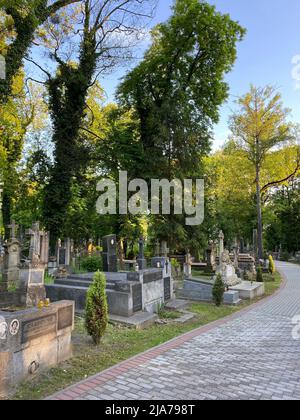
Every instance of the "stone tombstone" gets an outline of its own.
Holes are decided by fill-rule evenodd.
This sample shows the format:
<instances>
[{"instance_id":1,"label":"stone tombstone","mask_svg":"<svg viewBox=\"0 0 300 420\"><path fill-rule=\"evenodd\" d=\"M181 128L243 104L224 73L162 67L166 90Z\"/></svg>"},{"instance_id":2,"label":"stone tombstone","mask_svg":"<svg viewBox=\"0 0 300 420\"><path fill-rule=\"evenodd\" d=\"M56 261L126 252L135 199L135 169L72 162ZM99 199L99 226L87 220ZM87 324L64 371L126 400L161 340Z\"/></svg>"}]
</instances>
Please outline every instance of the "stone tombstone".
<instances>
[{"instance_id":1,"label":"stone tombstone","mask_svg":"<svg viewBox=\"0 0 300 420\"><path fill-rule=\"evenodd\" d=\"M235 286L241 283L241 279L239 279L237 275L233 264L231 260L230 255L228 250L224 250L220 258L220 264L217 270L216 275L221 274L223 282L226 287L230 287Z\"/></svg>"},{"instance_id":2,"label":"stone tombstone","mask_svg":"<svg viewBox=\"0 0 300 420\"><path fill-rule=\"evenodd\" d=\"M187 253L185 257L184 270L184 274L186 278L189 278L192 274L192 264L191 255L189 250L187 250Z\"/></svg>"},{"instance_id":3,"label":"stone tombstone","mask_svg":"<svg viewBox=\"0 0 300 420\"><path fill-rule=\"evenodd\" d=\"M30 236L29 266L27 268L23 268L20 272L20 288L23 290L26 297L26 306L30 307L33 306L37 306L40 301L46 299L46 292L44 283L45 273L45 269L47 265L49 249L49 242L47 243L49 237L48 233L40 230L39 222L34 222L31 229L26 230L26 235Z\"/></svg>"},{"instance_id":4,"label":"stone tombstone","mask_svg":"<svg viewBox=\"0 0 300 420\"><path fill-rule=\"evenodd\" d=\"M72 260L72 256L74 247L74 243L73 242L70 238L66 238L63 242L59 239L57 243L57 256L58 266L61 267L69 267L71 264Z\"/></svg>"},{"instance_id":5,"label":"stone tombstone","mask_svg":"<svg viewBox=\"0 0 300 420\"><path fill-rule=\"evenodd\" d=\"M155 257L159 257L160 255L160 241L158 240L156 240L155 245L155 249L154 254L155 252Z\"/></svg>"},{"instance_id":6,"label":"stone tombstone","mask_svg":"<svg viewBox=\"0 0 300 420\"><path fill-rule=\"evenodd\" d=\"M18 226L13 219L9 226L7 226L10 231L10 238L4 245L3 276L2 286L1 287L2 291L6 291L10 286L14 286L18 284L19 280L20 266L20 255L21 249L19 241L16 239Z\"/></svg>"},{"instance_id":7,"label":"stone tombstone","mask_svg":"<svg viewBox=\"0 0 300 420\"><path fill-rule=\"evenodd\" d=\"M12 220L11 224L6 227L10 230L10 238L11 240L16 239L17 239L17 231L19 226L15 223L15 220Z\"/></svg>"},{"instance_id":8,"label":"stone tombstone","mask_svg":"<svg viewBox=\"0 0 300 420\"><path fill-rule=\"evenodd\" d=\"M59 249L58 247L58 265L61 266L65 266L66 264L66 249L64 247L60 247Z\"/></svg>"},{"instance_id":9,"label":"stone tombstone","mask_svg":"<svg viewBox=\"0 0 300 420\"><path fill-rule=\"evenodd\" d=\"M211 246L211 262L212 270L215 271L216 271L217 265L216 258L217 260L217 241L212 241L210 242Z\"/></svg>"},{"instance_id":10,"label":"stone tombstone","mask_svg":"<svg viewBox=\"0 0 300 420\"><path fill-rule=\"evenodd\" d=\"M103 261L103 271L106 272L118 272L117 261L117 240L116 235L108 235L102 238L103 245L103 251L102 255Z\"/></svg>"},{"instance_id":11,"label":"stone tombstone","mask_svg":"<svg viewBox=\"0 0 300 420\"><path fill-rule=\"evenodd\" d=\"M224 237L225 239L223 231L221 230L219 234L219 254L220 258L221 258L224 251Z\"/></svg>"},{"instance_id":12,"label":"stone tombstone","mask_svg":"<svg viewBox=\"0 0 300 420\"><path fill-rule=\"evenodd\" d=\"M47 251L46 240L45 240L42 248L42 244L44 242L40 239L46 236L47 238L49 234L39 229L41 228L40 227L39 222L35 222L34 224L33 222L32 228L26 231L26 235L31 236L30 243L29 257L31 264L31 268L35 268L39 267L42 263L41 258L42 249L43 251L43 258L47 259L45 255L45 251ZM49 244L48 246L48 252L49 250Z\"/></svg>"},{"instance_id":13,"label":"stone tombstone","mask_svg":"<svg viewBox=\"0 0 300 420\"><path fill-rule=\"evenodd\" d=\"M12 237L4 246L4 251L5 253L4 257L3 270L3 285L4 291L11 286L15 286L19 284L20 266L20 255L21 249L20 244L18 240Z\"/></svg>"},{"instance_id":14,"label":"stone tombstone","mask_svg":"<svg viewBox=\"0 0 300 420\"><path fill-rule=\"evenodd\" d=\"M65 247L65 264L66 266L70 266L71 264L72 254L73 246L73 242L70 238L66 238L64 243Z\"/></svg>"},{"instance_id":15,"label":"stone tombstone","mask_svg":"<svg viewBox=\"0 0 300 420\"><path fill-rule=\"evenodd\" d=\"M144 256L144 238L141 237L139 241L139 254L137 259L137 263L139 267L139 270L143 270L147 268L147 261Z\"/></svg>"},{"instance_id":16,"label":"stone tombstone","mask_svg":"<svg viewBox=\"0 0 300 420\"><path fill-rule=\"evenodd\" d=\"M40 263L46 267L48 266L49 260L49 244L50 236L49 232L45 232L43 236L42 235L41 248Z\"/></svg>"},{"instance_id":17,"label":"stone tombstone","mask_svg":"<svg viewBox=\"0 0 300 420\"><path fill-rule=\"evenodd\" d=\"M206 260L207 266L211 267L211 259L212 251L211 247L209 248L207 248L206 251Z\"/></svg>"},{"instance_id":18,"label":"stone tombstone","mask_svg":"<svg viewBox=\"0 0 300 420\"><path fill-rule=\"evenodd\" d=\"M12 312L0 312L0 397L5 397L21 382L27 379L32 378L34 374L38 374L67 360L72 356L72 346L71 335L74 328L74 302L70 301L59 301L61 302L51 304L49 307L42 310L35 308Z\"/></svg>"},{"instance_id":19,"label":"stone tombstone","mask_svg":"<svg viewBox=\"0 0 300 420\"><path fill-rule=\"evenodd\" d=\"M240 251L237 243L236 242L233 248L234 260L234 266L236 270L239 268L239 253Z\"/></svg>"},{"instance_id":20,"label":"stone tombstone","mask_svg":"<svg viewBox=\"0 0 300 420\"><path fill-rule=\"evenodd\" d=\"M208 274L209 273L216 270L216 262L215 245L214 241L209 241L209 248L207 248L206 253L206 265L205 270Z\"/></svg>"},{"instance_id":21,"label":"stone tombstone","mask_svg":"<svg viewBox=\"0 0 300 420\"><path fill-rule=\"evenodd\" d=\"M162 241L161 246L161 253L164 258L168 258L169 250L168 246L166 241Z\"/></svg>"}]
</instances>

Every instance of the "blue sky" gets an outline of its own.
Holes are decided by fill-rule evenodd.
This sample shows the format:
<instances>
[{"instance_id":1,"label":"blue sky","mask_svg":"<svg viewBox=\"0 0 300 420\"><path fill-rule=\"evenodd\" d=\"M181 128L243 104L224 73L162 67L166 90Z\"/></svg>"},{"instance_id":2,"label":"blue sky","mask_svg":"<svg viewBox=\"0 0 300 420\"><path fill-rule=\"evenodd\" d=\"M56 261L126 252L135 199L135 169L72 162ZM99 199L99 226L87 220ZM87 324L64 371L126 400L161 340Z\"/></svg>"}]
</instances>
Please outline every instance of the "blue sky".
<instances>
[{"instance_id":1,"label":"blue sky","mask_svg":"<svg viewBox=\"0 0 300 420\"><path fill-rule=\"evenodd\" d=\"M271 84L276 86L282 93L285 105L292 110L292 120L300 122L300 89L296 89L296 82L292 76L293 65L291 60L296 56L300 56L300 0L210 0L209 2L215 5L219 11L230 14L233 19L239 21L241 25L247 29L247 34L244 40L238 47L238 57L234 69L226 78L230 86L230 97L227 103L222 106L220 123L215 128L215 140L214 145L215 149L224 143L228 135L228 117L234 107L234 98L248 91L250 83L260 86ZM114 90L122 76L129 69L123 69L101 81L107 93L109 99L113 99ZM153 24L164 21L170 16L173 0L159 0L159 5ZM300 66L298 72L300 80Z\"/></svg>"}]
</instances>

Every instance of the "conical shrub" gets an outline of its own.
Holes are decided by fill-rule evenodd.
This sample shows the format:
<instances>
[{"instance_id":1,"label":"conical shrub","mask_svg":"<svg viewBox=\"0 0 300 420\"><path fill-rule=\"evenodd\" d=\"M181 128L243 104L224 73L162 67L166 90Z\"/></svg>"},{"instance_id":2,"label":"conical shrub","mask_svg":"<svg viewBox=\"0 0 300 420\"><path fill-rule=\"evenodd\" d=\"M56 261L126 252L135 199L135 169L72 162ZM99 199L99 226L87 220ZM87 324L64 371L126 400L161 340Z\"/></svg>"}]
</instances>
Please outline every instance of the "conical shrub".
<instances>
[{"instance_id":1,"label":"conical shrub","mask_svg":"<svg viewBox=\"0 0 300 420\"><path fill-rule=\"evenodd\" d=\"M103 273L97 272L94 277L93 283L91 285L87 293L86 308L86 329L88 333L92 338L95 344L97 345L100 343L101 339L104 334L108 324L108 309L106 291L106 278Z\"/></svg>"},{"instance_id":2,"label":"conical shrub","mask_svg":"<svg viewBox=\"0 0 300 420\"><path fill-rule=\"evenodd\" d=\"M213 298L214 302L218 307L222 305L224 297L225 290L225 286L223 282L221 274L218 274L212 290Z\"/></svg>"}]
</instances>

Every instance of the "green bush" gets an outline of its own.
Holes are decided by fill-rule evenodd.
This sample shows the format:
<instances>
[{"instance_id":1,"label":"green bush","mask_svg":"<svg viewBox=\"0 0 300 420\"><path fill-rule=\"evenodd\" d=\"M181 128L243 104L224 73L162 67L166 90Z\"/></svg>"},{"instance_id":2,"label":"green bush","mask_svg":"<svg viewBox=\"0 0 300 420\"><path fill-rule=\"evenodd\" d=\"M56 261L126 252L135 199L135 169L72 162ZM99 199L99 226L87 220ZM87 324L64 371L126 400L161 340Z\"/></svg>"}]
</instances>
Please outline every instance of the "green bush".
<instances>
[{"instance_id":1,"label":"green bush","mask_svg":"<svg viewBox=\"0 0 300 420\"><path fill-rule=\"evenodd\" d=\"M102 258L97 256L90 256L82 259L80 264L81 268L82 269L86 271L91 273L92 272L102 271L103 269L103 267Z\"/></svg>"},{"instance_id":2,"label":"green bush","mask_svg":"<svg viewBox=\"0 0 300 420\"><path fill-rule=\"evenodd\" d=\"M274 260L271 254L269 257L269 273L273 275L276 273L276 268Z\"/></svg>"},{"instance_id":3,"label":"green bush","mask_svg":"<svg viewBox=\"0 0 300 420\"><path fill-rule=\"evenodd\" d=\"M289 262L289 261L291 257L289 253L290 252L284 251L281 255L280 260L281 258L281 261Z\"/></svg>"},{"instance_id":4,"label":"green bush","mask_svg":"<svg viewBox=\"0 0 300 420\"><path fill-rule=\"evenodd\" d=\"M104 274L98 271L94 276L94 280L89 289L87 293L86 308L86 316L85 321L86 325L86 329L88 333L92 338L96 346L100 344L101 339L104 334L108 324L108 309L106 291L106 278Z\"/></svg>"},{"instance_id":5,"label":"green bush","mask_svg":"<svg viewBox=\"0 0 300 420\"><path fill-rule=\"evenodd\" d=\"M264 282L263 277L263 271L261 266L259 265L258 269L257 270L256 281L260 283L263 283Z\"/></svg>"},{"instance_id":6,"label":"green bush","mask_svg":"<svg viewBox=\"0 0 300 420\"><path fill-rule=\"evenodd\" d=\"M213 292L213 299L215 304L219 307L223 302L225 290L225 286L223 282L221 274L218 274L216 280L214 284L212 294Z\"/></svg>"},{"instance_id":7,"label":"green bush","mask_svg":"<svg viewBox=\"0 0 300 420\"><path fill-rule=\"evenodd\" d=\"M172 258L171 260L171 264L173 268L178 269L176 268L180 268L180 263L176 260L178 259Z\"/></svg>"}]
</instances>

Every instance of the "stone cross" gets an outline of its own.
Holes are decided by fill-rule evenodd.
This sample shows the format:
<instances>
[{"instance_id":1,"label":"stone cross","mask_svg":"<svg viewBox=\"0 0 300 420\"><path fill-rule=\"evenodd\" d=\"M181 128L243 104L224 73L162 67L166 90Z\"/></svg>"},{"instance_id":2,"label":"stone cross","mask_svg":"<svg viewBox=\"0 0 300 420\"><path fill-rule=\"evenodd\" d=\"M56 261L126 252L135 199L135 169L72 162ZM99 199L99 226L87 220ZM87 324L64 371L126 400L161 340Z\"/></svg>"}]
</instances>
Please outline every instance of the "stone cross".
<instances>
[{"instance_id":1,"label":"stone cross","mask_svg":"<svg viewBox=\"0 0 300 420\"><path fill-rule=\"evenodd\" d=\"M46 234L45 232L41 231L40 230L39 222L34 222L31 229L26 230L26 235L32 236L31 237L30 248L30 252L29 257L32 262L37 263L38 263L40 259L41 247L41 237L45 236Z\"/></svg>"},{"instance_id":2,"label":"stone cross","mask_svg":"<svg viewBox=\"0 0 300 420\"><path fill-rule=\"evenodd\" d=\"M225 239L223 231L221 230L219 234L219 251L220 257L221 257L224 251L224 237Z\"/></svg>"},{"instance_id":3,"label":"stone cross","mask_svg":"<svg viewBox=\"0 0 300 420\"><path fill-rule=\"evenodd\" d=\"M16 239L16 236L17 230L19 226L15 223L15 220L12 220L11 224L7 226L10 231L11 231L10 234L10 238L12 239Z\"/></svg>"}]
</instances>

